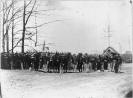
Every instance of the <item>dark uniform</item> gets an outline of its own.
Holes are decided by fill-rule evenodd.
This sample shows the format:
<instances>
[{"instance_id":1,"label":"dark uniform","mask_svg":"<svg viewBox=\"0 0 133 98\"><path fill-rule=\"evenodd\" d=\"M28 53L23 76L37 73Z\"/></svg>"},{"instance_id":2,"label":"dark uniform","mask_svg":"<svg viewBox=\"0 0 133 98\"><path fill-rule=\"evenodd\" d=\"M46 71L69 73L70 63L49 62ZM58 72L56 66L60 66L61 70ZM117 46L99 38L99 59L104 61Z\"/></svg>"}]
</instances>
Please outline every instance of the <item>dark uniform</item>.
<instances>
[{"instance_id":1,"label":"dark uniform","mask_svg":"<svg viewBox=\"0 0 133 98\"><path fill-rule=\"evenodd\" d=\"M116 73L118 73L119 66L118 57L119 56L115 56L114 59L115 60L114 71Z\"/></svg>"},{"instance_id":2,"label":"dark uniform","mask_svg":"<svg viewBox=\"0 0 133 98\"><path fill-rule=\"evenodd\" d=\"M104 70L107 70L108 68L108 57L106 57L108 56L104 57Z\"/></svg>"},{"instance_id":3,"label":"dark uniform","mask_svg":"<svg viewBox=\"0 0 133 98\"><path fill-rule=\"evenodd\" d=\"M97 70L101 70L101 57L99 55L97 65Z\"/></svg>"},{"instance_id":4,"label":"dark uniform","mask_svg":"<svg viewBox=\"0 0 133 98\"><path fill-rule=\"evenodd\" d=\"M56 62L56 67L58 74L60 71L60 57L61 56L57 55Z\"/></svg>"},{"instance_id":5,"label":"dark uniform","mask_svg":"<svg viewBox=\"0 0 133 98\"><path fill-rule=\"evenodd\" d=\"M82 72L83 58L81 56L78 60L78 68L79 72Z\"/></svg>"},{"instance_id":6,"label":"dark uniform","mask_svg":"<svg viewBox=\"0 0 133 98\"><path fill-rule=\"evenodd\" d=\"M31 68L34 69L34 66L35 58L34 54L31 54Z\"/></svg>"},{"instance_id":7,"label":"dark uniform","mask_svg":"<svg viewBox=\"0 0 133 98\"><path fill-rule=\"evenodd\" d=\"M68 55L66 53L64 60L64 69L66 73L68 69Z\"/></svg>"},{"instance_id":8,"label":"dark uniform","mask_svg":"<svg viewBox=\"0 0 133 98\"><path fill-rule=\"evenodd\" d=\"M93 67L94 71L96 71L97 67L97 59L98 58L94 57L93 65L94 69Z\"/></svg>"},{"instance_id":9,"label":"dark uniform","mask_svg":"<svg viewBox=\"0 0 133 98\"><path fill-rule=\"evenodd\" d=\"M1 53L1 68L4 69L5 69L5 60L4 53Z\"/></svg>"},{"instance_id":10,"label":"dark uniform","mask_svg":"<svg viewBox=\"0 0 133 98\"><path fill-rule=\"evenodd\" d=\"M48 72L51 72L52 62L52 56L48 55L47 57L48 67Z\"/></svg>"},{"instance_id":11,"label":"dark uniform","mask_svg":"<svg viewBox=\"0 0 133 98\"><path fill-rule=\"evenodd\" d=\"M10 63L9 59L10 59L8 54L6 54L4 55L5 63L5 68L8 69L9 69Z\"/></svg>"},{"instance_id":12,"label":"dark uniform","mask_svg":"<svg viewBox=\"0 0 133 98\"><path fill-rule=\"evenodd\" d=\"M28 55L28 68L31 67L31 57L32 56Z\"/></svg>"},{"instance_id":13,"label":"dark uniform","mask_svg":"<svg viewBox=\"0 0 133 98\"><path fill-rule=\"evenodd\" d=\"M25 69L28 69L29 68L28 61L28 53L26 53L25 62Z\"/></svg>"},{"instance_id":14,"label":"dark uniform","mask_svg":"<svg viewBox=\"0 0 133 98\"><path fill-rule=\"evenodd\" d=\"M34 67L35 71L38 71L39 63L39 54L37 52L35 55L35 60L34 65L35 63Z\"/></svg>"}]
</instances>

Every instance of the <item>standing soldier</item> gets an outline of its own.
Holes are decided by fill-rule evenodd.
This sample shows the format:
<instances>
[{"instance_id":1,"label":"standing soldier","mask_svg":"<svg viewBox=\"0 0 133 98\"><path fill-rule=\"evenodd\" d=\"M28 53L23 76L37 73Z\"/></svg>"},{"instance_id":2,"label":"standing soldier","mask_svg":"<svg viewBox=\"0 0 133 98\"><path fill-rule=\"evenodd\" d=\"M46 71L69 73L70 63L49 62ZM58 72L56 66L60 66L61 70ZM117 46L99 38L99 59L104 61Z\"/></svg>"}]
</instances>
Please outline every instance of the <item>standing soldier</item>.
<instances>
[{"instance_id":1,"label":"standing soldier","mask_svg":"<svg viewBox=\"0 0 133 98\"><path fill-rule=\"evenodd\" d=\"M92 70L96 71L95 70L95 60L94 59L96 58L92 57L91 60Z\"/></svg>"},{"instance_id":2,"label":"standing soldier","mask_svg":"<svg viewBox=\"0 0 133 98\"><path fill-rule=\"evenodd\" d=\"M35 52L34 57L34 70L37 71L37 63L36 65L37 61L37 54Z\"/></svg>"},{"instance_id":3,"label":"standing soldier","mask_svg":"<svg viewBox=\"0 0 133 98\"><path fill-rule=\"evenodd\" d=\"M46 53L44 53L43 58L43 68L45 72L47 69L47 57Z\"/></svg>"},{"instance_id":4,"label":"standing soldier","mask_svg":"<svg viewBox=\"0 0 133 98\"><path fill-rule=\"evenodd\" d=\"M35 60L35 54L33 52L31 55L31 69L34 70L34 69L35 64L34 66L35 62L34 64Z\"/></svg>"},{"instance_id":5,"label":"standing soldier","mask_svg":"<svg viewBox=\"0 0 133 98\"><path fill-rule=\"evenodd\" d=\"M25 62L25 69L28 69L29 68L28 63L28 53L26 53Z\"/></svg>"},{"instance_id":6,"label":"standing soldier","mask_svg":"<svg viewBox=\"0 0 133 98\"><path fill-rule=\"evenodd\" d=\"M53 55L49 54L47 60L48 58L48 72L51 72L52 60L52 56Z\"/></svg>"},{"instance_id":7,"label":"standing soldier","mask_svg":"<svg viewBox=\"0 0 133 98\"><path fill-rule=\"evenodd\" d=\"M95 55L94 60L94 71L98 70L97 69L97 57Z\"/></svg>"},{"instance_id":8,"label":"standing soldier","mask_svg":"<svg viewBox=\"0 0 133 98\"><path fill-rule=\"evenodd\" d=\"M68 54L65 54L64 63L64 69L67 74L68 64Z\"/></svg>"},{"instance_id":9,"label":"standing soldier","mask_svg":"<svg viewBox=\"0 0 133 98\"><path fill-rule=\"evenodd\" d=\"M59 74L60 70L60 57L58 53L56 61L57 63L56 62L57 66L57 71Z\"/></svg>"},{"instance_id":10,"label":"standing soldier","mask_svg":"<svg viewBox=\"0 0 133 98\"><path fill-rule=\"evenodd\" d=\"M110 55L109 59L110 71L113 71L113 57L111 53L111 57Z\"/></svg>"},{"instance_id":11,"label":"standing soldier","mask_svg":"<svg viewBox=\"0 0 133 98\"><path fill-rule=\"evenodd\" d=\"M5 60L4 53L1 53L1 68L4 69L5 67Z\"/></svg>"},{"instance_id":12,"label":"standing soldier","mask_svg":"<svg viewBox=\"0 0 133 98\"><path fill-rule=\"evenodd\" d=\"M89 63L88 54L85 54L84 61L84 68L85 72L89 72Z\"/></svg>"},{"instance_id":13,"label":"standing soldier","mask_svg":"<svg viewBox=\"0 0 133 98\"><path fill-rule=\"evenodd\" d=\"M26 68L26 54L25 53L21 54L23 55L22 60L23 66L25 70Z\"/></svg>"},{"instance_id":14,"label":"standing soldier","mask_svg":"<svg viewBox=\"0 0 133 98\"><path fill-rule=\"evenodd\" d=\"M89 67L91 73L92 70L92 59L93 59L91 55L88 57L89 61Z\"/></svg>"},{"instance_id":15,"label":"standing soldier","mask_svg":"<svg viewBox=\"0 0 133 98\"><path fill-rule=\"evenodd\" d=\"M5 68L7 69L9 66L9 57L7 53L6 52L4 56L5 62Z\"/></svg>"},{"instance_id":16,"label":"standing soldier","mask_svg":"<svg viewBox=\"0 0 133 98\"><path fill-rule=\"evenodd\" d=\"M117 54L113 53L113 56L112 61L113 59L112 66L112 72L114 72L114 67L116 63L116 55Z\"/></svg>"},{"instance_id":17,"label":"standing soldier","mask_svg":"<svg viewBox=\"0 0 133 98\"><path fill-rule=\"evenodd\" d=\"M119 73L121 71L122 61L122 59L120 55L119 56Z\"/></svg>"},{"instance_id":18,"label":"standing soldier","mask_svg":"<svg viewBox=\"0 0 133 98\"><path fill-rule=\"evenodd\" d=\"M32 68L31 63L31 57L28 53L28 69L29 67L31 72L31 66Z\"/></svg>"},{"instance_id":19,"label":"standing soldier","mask_svg":"<svg viewBox=\"0 0 133 98\"><path fill-rule=\"evenodd\" d=\"M14 54L12 52L11 57L11 69L14 69Z\"/></svg>"},{"instance_id":20,"label":"standing soldier","mask_svg":"<svg viewBox=\"0 0 133 98\"><path fill-rule=\"evenodd\" d=\"M42 69L43 67L43 61L44 63L43 58L43 54L41 52L40 57L39 69Z\"/></svg>"},{"instance_id":21,"label":"standing soldier","mask_svg":"<svg viewBox=\"0 0 133 98\"><path fill-rule=\"evenodd\" d=\"M38 72L39 64L40 54L38 52L36 55L36 69Z\"/></svg>"},{"instance_id":22,"label":"standing soldier","mask_svg":"<svg viewBox=\"0 0 133 98\"><path fill-rule=\"evenodd\" d=\"M82 72L87 72L87 55L86 53L83 59L84 64L83 68L84 67L83 69L85 70Z\"/></svg>"},{"instance_id":23,"label":"standing soldier","mask_svg":"<svg viewBox=\"0 0 133 98\"><path fill-rule=\"evenodd\" d=\"M105 57L101 56L101 71L104 71L104 58Z\"/></svg>"},{"instance_id":24,"label":"standing soldier","mask_svg":"<svg viewBox=\"0 0 133 98\"><path fill-rule=\"evenodd\" d=\"M115 63L116 61L114 68L115 73L118 73L119 65L120 64L118 55L116 55L115 58Z\"/></svg>"},{"instance_id":25,"label":"standing soldier","mask_svg":"<svg viewBox=\"0 0 133 98\"><path fill-rule=\"evenodd\" d=\"M104 70L107 71L108 67L108 57L106 55L104 58Z\"/></svg>"},{"instance_id":26,"label":"standing soldier","mask_svg":"<svg viewBox=\"0 0 133 98\"><path fill-rule=\"evenodd\" d=\"M82 72L82 68L83 62L82 54L79 54L78 62L78 66L79 72Z\"/></svg>"},{"instance_id":27,"label":"standing soldier","mask_svg":"<svg viewBox=\"0 0 133 98\"><path fill-rule=\"evenodd\" d=\"M101 56L99 54L98 58L97 67L98 72L100 72L101 68Z\"/></svg>"}]
</instances>

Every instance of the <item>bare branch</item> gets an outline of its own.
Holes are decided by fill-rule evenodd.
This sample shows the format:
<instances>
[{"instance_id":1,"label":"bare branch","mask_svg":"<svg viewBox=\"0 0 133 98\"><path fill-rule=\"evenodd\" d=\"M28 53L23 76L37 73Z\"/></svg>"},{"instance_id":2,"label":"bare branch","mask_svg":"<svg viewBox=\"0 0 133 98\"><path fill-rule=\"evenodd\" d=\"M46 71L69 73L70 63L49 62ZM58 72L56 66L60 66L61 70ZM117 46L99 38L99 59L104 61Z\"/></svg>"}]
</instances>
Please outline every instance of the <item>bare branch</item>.
<instances>
[{"instance_id":1,"label":"bare branch","mask_svg":"<svg viewBox=\"0 0 133 98\"><path fill-rule=\"evenodd\" d=\"M29 19L29 18L31 15L35 6L36 2L37 1L35 1L33 6L31 10L25 23L25 25L26 25Z\"/></svg>"},{"instance_id":2,"label":"bare branch","mask_svg":"<svg viewBox=\"0 0 133 98\"><path fill-rule=\"evenodd\" d=\"M33 27L26 27L26 29L28 29L40 27L47 24L56 22L60 21L59 22L66 20L71 20L69 19L65 19L63 20L55 20L50 22L44 23L40 25Z\"/></svg>"},{"instance_id":3,"label":"bare branch","mask_svg":"<svg viewBox=\"0 0 133 98\"><path fill-rule=\"evenodd\" d=\"M13 48L14 49L22 39L20 39Z\"/></svg>"},{"instance_id":4,"label":"bare branch","mask_svg":"<svg viewBox=\"0 0 133 98\"><path fill-rule=\"evenodd\" d=\"M31 4L32 0L30 0L30 2L25 6L27 7Z\"/></svg>"}]
</instances>

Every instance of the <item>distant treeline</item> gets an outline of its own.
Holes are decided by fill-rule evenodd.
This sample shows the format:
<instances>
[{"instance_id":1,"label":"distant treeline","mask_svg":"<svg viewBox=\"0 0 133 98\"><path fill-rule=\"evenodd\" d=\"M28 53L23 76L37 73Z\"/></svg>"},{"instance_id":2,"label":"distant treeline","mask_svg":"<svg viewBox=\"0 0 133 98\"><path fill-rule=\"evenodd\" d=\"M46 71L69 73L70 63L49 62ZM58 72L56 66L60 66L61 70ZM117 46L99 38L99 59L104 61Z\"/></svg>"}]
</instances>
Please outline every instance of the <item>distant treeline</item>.
<instances>
[{"instance_id":1,"label":"distant treeline","mask_svg":"<svg viewBox=\"0 0 133 98\"><path fill-rule=\"evenodd\" d=\"M122 59L123 62L126 63L132 63L132 54L130 53L126 53L121 55Z\"/></svg>"}]
</instances>

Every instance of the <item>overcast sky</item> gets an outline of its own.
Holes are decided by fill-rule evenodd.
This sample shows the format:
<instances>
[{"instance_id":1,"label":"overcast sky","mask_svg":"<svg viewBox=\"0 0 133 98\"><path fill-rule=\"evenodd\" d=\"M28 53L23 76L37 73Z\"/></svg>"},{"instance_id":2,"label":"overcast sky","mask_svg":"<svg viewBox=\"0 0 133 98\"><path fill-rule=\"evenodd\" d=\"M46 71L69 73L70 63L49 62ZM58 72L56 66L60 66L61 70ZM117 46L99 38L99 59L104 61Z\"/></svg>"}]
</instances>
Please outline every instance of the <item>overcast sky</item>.
<instances>
[{"instance_id":1,"label":"overcast sky","mask_svg":"<svg viewBox=\"0 0 133 98\"><path fill-rule=\"evenodd\" d=\"M55 1L41 1L41 5L39 9L58 9L51 11L43 12L44 16L38 16L37 21L38 26L39 24L56 20L65 20L63 21L59 21L45 25L39 28L38 29L39 34L38 35L38 44L43 44L44 40L46 44L49 43L55 43L55 45L45 45L51 49L48 51L56 51L65 52L80 53L78 52L87 53L102 53L104 49L108 48L108 42L107 37L104 37L104 35L107 35L107 25L109 20L111 34L114 36L110 38L110 45L115 48L118 52L122 51L122 53L128 50L131 50L131 42L132 27L131 5L129 1L130 0L121 0L123 1L118 0L108 1L101 0L99 1ZM30 42L29 42L33 47L38 50L42 50L42 46L38 47L34 47L34 43L31 44ZM29 25L33 24L35 22L33 18L31 18L29 23L27 24Z\"/></svg>"}]
</instances>

